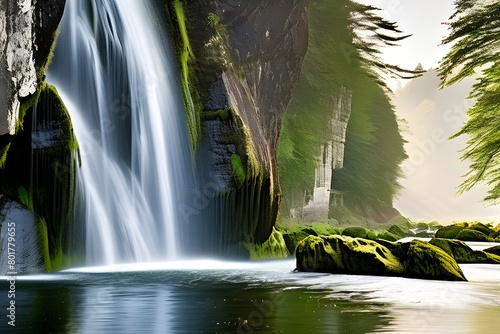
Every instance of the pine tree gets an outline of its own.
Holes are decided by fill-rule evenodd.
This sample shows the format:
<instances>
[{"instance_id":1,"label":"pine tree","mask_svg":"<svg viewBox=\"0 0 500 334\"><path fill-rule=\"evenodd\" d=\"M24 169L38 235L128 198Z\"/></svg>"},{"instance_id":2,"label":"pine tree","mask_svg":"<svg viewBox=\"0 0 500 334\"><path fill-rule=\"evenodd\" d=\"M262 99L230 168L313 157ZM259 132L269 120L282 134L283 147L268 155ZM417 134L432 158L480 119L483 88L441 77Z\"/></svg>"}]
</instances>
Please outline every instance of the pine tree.
<instances>
[{"instance_id":1,"label":"pine tree","mask_svg":"<svg viewBox=\"0 0 500 334\"><path fill-rule=\"evenodd\" d=\"M466 0L456 0L455 5L455 10L448 23L450 30L449 35L443 40L443 44L454 43L450 51L442 60L438 71L441 81L441 88L454 84L469 76L479 75L470 93L470 98L475 99L475 104L468 111L468 120L459 132L455 134L452 138L462 135L469 136L462 160L470 160L469 172L465 175L465 179L459 187L457 192L462 193L469 190L477 184L483 182L489 186L488 195L484 200L493 204L500 202L500 54L500 2L496 1Z\"/></svg>"}]
</instances>

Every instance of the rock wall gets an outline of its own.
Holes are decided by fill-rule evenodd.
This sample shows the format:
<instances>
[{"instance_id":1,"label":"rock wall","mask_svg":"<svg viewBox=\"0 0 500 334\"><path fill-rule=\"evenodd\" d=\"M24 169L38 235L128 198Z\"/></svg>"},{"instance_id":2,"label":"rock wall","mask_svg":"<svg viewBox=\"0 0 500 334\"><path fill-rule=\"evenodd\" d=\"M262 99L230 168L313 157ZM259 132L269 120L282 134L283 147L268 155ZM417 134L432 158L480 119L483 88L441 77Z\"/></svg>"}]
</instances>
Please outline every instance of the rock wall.
<instances>
[{"instance_id":1,"label":"rock wall","mask_svg":"<svg viewBox=\"0 0 500 334\"><path fill-rule=\"evenodd\" d=\"M63 249L67 249L66 233L72 220L76 182L75 178L77 145L68 113L55 88L45 83L45 71L49 63L59 24L64 10L65 0L1 0L0 5L0 197L4 198L1 204L0 224L2 229L2 242L4 242L5 229L12 221L16 224L18 236L16 244L19 263L18 274L26 274L60 268L62 264ZM0 254L2 259L6 258L6 248L2 247Z\"/></svg>"},{"instance_id":2,"label":"rock wall","mask_svg":"<svg viewBox=\"0 0 500 334\"><path fill-rule=\"evenodd\" d=\"M245 242L262 243L270 236L278 214L281 196L277 168L277 147L282 118L299 78L301 65L307 49L308 29L305 0L276 1L272 0L252 0L248 1L230 0L220 1L198 0L185 3L187 24L194 55L197 59L195 68L198 93L192 95L200 95L204 107L200 117L202 133L196 160L200 176L200 184L197 193L205 194L206 201L196 209L200 219L197 225L192 227L193 234L204 234L197 242L201 249L217 254L235 253L242 249ZM211 29L206 17L217 17L216 27Z\"/></svg>"},{"instance_id":3,"label":"rock wall","mask_svg":"<svg viewBox=\"0 0 500 334\"><path fill-rule=\"evenodd\" d=\"M0 135L9 134L14 136L19 118L20 107L23 100L36 92L37 87L43 76L43 70L47 63L50 51L58 25L64 10L65 0L1 0L0 5L0 78Z\"/></svg>"},{"instance_id":4,"label":"rock wall","mask_svg":"<svg viewBox=\"0 0 500 334\"><path fill-rule=\"evenodd\" d=\"M5 276L8 272L19 274L31 274L40 272L44 270L43 252L39 240L39 231L37 227L38 221L36 216L30 210L18 203L1 197L0 194L0 252L2 256L0 258L0 275ZM9 264L9 254L14 254L15 263ZM13 236L13 241L9 243L9 236Z\"/></svg>"},{"instance_id":5,"label":"rock wall","mask_svg":"<svg viewBox=\"0 0 500 334\"><path fill-rule=\"evenodd\" d=\"M332 138L326 138L326 143L322 145L318 159L315 174L315 183L312 196L302 209L302 219L306 221L319 221L328 219L330 204L333 200L333 207L342 206L343 201L343 197L342 193L334 190L335 186L332 182L332 178L333 170L343 168L344 154L347 125L351 112L352 91L342 86L341 86L332 93L332 116L330 123ZM300 207L299 210L295 209L295 212L300 212Z\"/></svg>"}]
</instances>

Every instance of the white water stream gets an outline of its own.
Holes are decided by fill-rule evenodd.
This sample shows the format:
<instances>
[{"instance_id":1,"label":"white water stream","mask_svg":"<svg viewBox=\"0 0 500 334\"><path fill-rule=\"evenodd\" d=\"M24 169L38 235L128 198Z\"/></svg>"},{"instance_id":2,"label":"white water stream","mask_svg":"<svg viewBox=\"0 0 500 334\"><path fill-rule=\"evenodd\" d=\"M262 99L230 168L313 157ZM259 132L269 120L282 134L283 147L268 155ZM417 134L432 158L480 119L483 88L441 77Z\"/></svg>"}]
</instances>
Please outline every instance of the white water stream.
<instances>
[{"instance_id":1,"label":"white water stream","mask_svg":"<svg viewBox=\"0 0 500 334\"><path fill-rule=\"evenodd\" d=\"M55 56L48 78L59 90L70 112L80 147L81 159L80 182L84 198L83 208L86 227L86 256L88 265L95 265L165 260L176 256L176 223L180 221L179 204L183 191L192 179L191 156L181 92L178 86L178 75L164 28L164 12L150 1L136 0L82 0L67 2Z\"/></svg>"}]
</instances>

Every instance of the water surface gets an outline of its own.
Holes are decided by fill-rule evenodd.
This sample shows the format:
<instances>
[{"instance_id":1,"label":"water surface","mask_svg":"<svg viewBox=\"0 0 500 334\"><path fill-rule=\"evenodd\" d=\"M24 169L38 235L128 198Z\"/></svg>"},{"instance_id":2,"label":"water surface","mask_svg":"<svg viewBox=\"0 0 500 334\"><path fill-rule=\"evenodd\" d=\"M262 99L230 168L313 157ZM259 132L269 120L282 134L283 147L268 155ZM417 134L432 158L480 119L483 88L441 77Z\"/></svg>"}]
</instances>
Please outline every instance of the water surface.
<instances>
[{"instance_id":1,"label":"water surface","mask_svg":"<svg viewBox=\"0 0 500 334\"><path fill-rule=\"evenodd\" d=\"M12 331L5 320L0 323L0 332L27 333L496 333L500 325L500 268L493 265L461 265L470 282L447 282L389 277L335 275L312 273L293 273L294 260L287 260L243 263L213 261L209 260L111 266L77 269L45 275L18 277L16 288L16 330ZM2 279L0 287L7 292L6 279ZM2 295L2 305L6 305L6 296Z\"/></svg>"}]
</instances>

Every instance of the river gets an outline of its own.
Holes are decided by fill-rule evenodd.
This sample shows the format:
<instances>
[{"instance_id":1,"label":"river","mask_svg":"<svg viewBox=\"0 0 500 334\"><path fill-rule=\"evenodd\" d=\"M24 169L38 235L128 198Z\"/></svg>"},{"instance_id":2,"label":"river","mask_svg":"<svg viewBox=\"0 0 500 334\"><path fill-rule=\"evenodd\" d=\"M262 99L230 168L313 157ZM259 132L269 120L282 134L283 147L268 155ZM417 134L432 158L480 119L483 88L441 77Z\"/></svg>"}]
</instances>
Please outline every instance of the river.
<instances>
[{"instance_id":1,"label":"river","mask_svg":"<svg viewBox=\"0 0 500 334\"><path fill-rule=\"evenodd\" d=\"M470 282L449 282L388 277L338 275L293 272L295 263L293 259L257 262L229 262L210 260L193 260L158 263L79 268L43 275L18 277L16 283L16 329L8 326L6 318L0 323L0 332L7 333L251 333L496 333L500 325L500 268L494 265L472 264L460 265ZM1 279L1 291L8 291L6 280ZM2 306L7 305L6 293L1 293Z\"/></svg>"}]
</instances>

